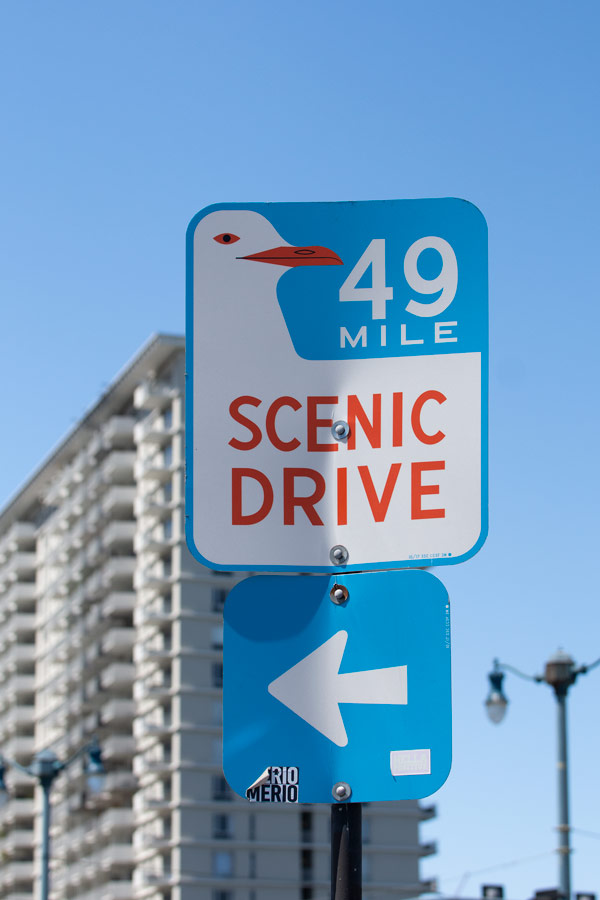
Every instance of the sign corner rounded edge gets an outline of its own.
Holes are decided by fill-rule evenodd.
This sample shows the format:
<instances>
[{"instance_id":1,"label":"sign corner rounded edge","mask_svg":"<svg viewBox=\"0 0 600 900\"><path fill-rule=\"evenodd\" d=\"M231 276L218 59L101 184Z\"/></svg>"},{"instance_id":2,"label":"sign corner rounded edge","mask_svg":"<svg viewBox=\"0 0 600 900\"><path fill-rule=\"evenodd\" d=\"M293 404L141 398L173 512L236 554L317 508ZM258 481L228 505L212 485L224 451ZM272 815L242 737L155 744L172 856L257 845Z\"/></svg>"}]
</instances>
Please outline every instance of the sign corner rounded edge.
<instances>
[{"instance_id":1,"label":"sign corner rounded edge","mask_svg":"<svg viewBox=\"0 0 600 900\"><path fill-rule=\"evenodd\" d=\"M195 543L193 531L193 523L190 517L186 517L185 528L185 537L187 549L196 561L208 568L218 571L233 571L237 568L233 565L218 563L205 557L199 550Z\"/></svg>"},{"instance_id":2,"label":"sign corner rounded edge","mask_svg":"<svg viewBox=\"0 0 600 900\"><path fill-rule=\"evenodd\" d=\"M448 199L454 203L466 205L469 209L469 213L473 215L475 219L479 220L483 227L487 237L488 231L488 224L485 215L478 205L472 201L459 197L449 197Z\"/></svg>"}]
</instances>

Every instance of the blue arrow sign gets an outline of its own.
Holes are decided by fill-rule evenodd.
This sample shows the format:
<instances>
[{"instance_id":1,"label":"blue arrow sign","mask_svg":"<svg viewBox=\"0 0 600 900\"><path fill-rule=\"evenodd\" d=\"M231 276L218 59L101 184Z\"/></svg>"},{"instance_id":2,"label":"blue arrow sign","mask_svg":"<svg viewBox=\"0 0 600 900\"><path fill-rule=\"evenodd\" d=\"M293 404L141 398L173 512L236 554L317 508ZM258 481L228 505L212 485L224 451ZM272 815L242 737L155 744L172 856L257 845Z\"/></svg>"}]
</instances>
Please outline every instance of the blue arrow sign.
<instances>
[{"instance_id":1,"label":"blue arrow sign","mask_svg":"<svg viewBox=\"0 0 600 900\"><path fill-rule=\"evenodd\" d=\"M341 798L332 793L337 784L350 785L351 801L362 802L416 798L430 795L444 783L451 766L450 616L448 594L441 582L429 573L415 570L304 577L269 576L249 578L232 590L225 605L224 656L224 773L233 790L253 801L331 803Z\"/></svg>"}]
</instances>

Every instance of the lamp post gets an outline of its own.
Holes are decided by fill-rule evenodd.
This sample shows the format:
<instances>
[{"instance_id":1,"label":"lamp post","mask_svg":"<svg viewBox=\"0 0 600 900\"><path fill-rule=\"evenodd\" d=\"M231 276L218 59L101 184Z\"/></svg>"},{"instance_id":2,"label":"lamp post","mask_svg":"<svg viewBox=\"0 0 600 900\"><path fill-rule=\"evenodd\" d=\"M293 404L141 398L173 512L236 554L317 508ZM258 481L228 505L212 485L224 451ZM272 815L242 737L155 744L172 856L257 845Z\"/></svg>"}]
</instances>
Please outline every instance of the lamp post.
<instances>
[{"instance_id":1,"label":"lamp post","mask_svg":"<svg viewBox=\"0 0 600 900\"><path fill-rule=\"evenodd\" d=\"M600 659L589 665L575 666L574 660L562 650L558 650L545 664L544 674L532 676L524 673L512 666L495 659L493 663L493 670L489 674L490 690L485 702L486 710L491 721L497 724L504 718L508 703L502 687L505 672L510 672L524 679L538 683L544 682L552 688L557 702L557 751L558 795L558 823L559 887L564 900L571 900L570 837L568 785L567 726L567 693L579 675L585 674L600 663Z\"/></svg>"},{"instance_id":2,"label":"lamp post","mask_svg":"<svg viewBox=\"0 0 600 900\"><path fill-rule=\"evenodd\" d=\"M52 785L57 776L83 755L87 756L85 772L89 787L92 793L99 793L103 790L105 770L102 760L101 749L98 740L95 738L63 762L50 750L43 750L36 755L29 766L24 766L14 760L0 756L0 802L5 803L8 799L8 793L4 779L7 764L36 779L42 789L42 833L40 891L40 900L49 900L49 873L50 793Z\"/></svg>"}]
</instances>

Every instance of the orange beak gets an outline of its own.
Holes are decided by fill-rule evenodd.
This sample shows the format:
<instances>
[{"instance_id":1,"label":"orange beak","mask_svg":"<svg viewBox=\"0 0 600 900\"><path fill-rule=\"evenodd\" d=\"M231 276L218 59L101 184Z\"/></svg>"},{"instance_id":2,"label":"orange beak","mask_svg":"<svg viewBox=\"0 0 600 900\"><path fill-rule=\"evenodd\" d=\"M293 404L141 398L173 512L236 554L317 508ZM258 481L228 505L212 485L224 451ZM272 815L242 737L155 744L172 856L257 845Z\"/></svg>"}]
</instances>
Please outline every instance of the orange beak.
<instances>
[{"instance_id":1,"label":"orange beak","mask_svg":"<svg viewBox=\"0 0 600 900\"><path fill-rule=\"evenodd\" d=\"M343 262L335 252L325 247L317 246L296 247L290 246L283 246L238 258L291 267L325 265L343 265Z\"/></svg>"}]
</instances>

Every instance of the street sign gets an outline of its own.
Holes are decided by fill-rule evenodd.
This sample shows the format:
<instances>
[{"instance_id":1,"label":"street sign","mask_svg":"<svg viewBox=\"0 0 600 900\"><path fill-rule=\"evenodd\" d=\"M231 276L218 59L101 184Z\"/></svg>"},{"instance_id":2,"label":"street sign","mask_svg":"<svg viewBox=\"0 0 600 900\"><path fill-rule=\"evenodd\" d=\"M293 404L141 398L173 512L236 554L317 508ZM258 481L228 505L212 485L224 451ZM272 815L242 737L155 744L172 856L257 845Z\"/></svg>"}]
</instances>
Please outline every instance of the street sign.
<instances>
[{"instance_id":1,"label":"street sign","mask_svg":"<svg viewBox=\"0 0 600 900\"><path fill-rule=\"evenodd\" d=\"M448 777L451 763L450 617L448 595L442 583L431 574L417 570L307 577L259 576L246 579L235 587L225 603L223 762L225 777L235 791L253 801L331 803L347 799L360 802L421 798L435 792Z\"/></svg>"},{"instance_id":2,"label":"street sign","mask_svg":"<svg viewBox=\"0 0 600 900\"><path fill-rule=\"evenodd\" d=\"M479 550L487 532L487 229L480 211L464 200L442 199L337 203L229 204L208 207L196 215L188 228L187 325L187 539L191 552L203 563L221 569L325 572L458 563Z\"/></svg>"}]
</instances>

